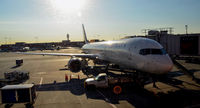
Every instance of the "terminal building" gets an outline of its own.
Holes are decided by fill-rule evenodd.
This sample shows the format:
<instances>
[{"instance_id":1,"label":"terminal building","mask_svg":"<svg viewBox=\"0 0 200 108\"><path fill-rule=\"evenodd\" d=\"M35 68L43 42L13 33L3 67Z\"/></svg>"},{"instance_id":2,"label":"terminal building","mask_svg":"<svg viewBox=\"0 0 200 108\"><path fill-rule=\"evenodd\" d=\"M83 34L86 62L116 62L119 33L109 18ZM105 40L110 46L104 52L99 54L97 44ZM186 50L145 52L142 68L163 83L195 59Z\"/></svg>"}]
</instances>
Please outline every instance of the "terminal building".
<instances>
[{"instance_id":1,"label":"terminal building","mask_svg":"<svg viewBox=\"0 0 200 108\"><path fill-rule=\"evenodd\" d=\"M71 47L80 47L84 45L84 42L82 41L75 41L71 42L69 39L69 34L67 34L67 40L62 40L62 42L53 42L37 43L29 43L21 42L17 42L14 44L5 44L0 46L1 51L7 51L5 52L12 51L20 51L35 50L53 50L62 48Z\"/></svg>"},{"instance_id":2,"label":"terminal building","mask_svg":"<svg viewBox=\"0 0 200 108\"><path fill-rule=\"evenodd\" d=\"M62 42L56 42L40 43L29 43L21 42L17 42L14 44L5 44L0 46L1 51L23 51L27 50L28 47L31 50L51 50L63 48L68 47L81 47L84 43L83 41L79 41L71 42L63 40Z\"/></svg>"},{"instance_id":3,"label":"terminal building","mask_svg":"<svg viewBox=\"0 0 200 108\"><path fill-rule=\"evenodd\" d=\"M198 34L179 34L175 35L171 34L167 34L166 30L164 34L161 31L158 35L152 36L146 36L153 39L159 42L166 50L170 55L178 55L195 56L199 56L200 54L200 36L199 32Z\"/></svg>"},{"instance_id":4,"label":"terminal building","mask_svg":"<svg viewBox=\"0 0 200 108\"><path fill-rule=\"evenodd\" d=\"M149 30L147 35L145 36L126 36L125 38L143 37L149 38L155 40L161 44L170 55L183 56L200 56L200 33L186 34L168 34L168 31L161 31L153 30Z\"/></svg>"}]
</instances>

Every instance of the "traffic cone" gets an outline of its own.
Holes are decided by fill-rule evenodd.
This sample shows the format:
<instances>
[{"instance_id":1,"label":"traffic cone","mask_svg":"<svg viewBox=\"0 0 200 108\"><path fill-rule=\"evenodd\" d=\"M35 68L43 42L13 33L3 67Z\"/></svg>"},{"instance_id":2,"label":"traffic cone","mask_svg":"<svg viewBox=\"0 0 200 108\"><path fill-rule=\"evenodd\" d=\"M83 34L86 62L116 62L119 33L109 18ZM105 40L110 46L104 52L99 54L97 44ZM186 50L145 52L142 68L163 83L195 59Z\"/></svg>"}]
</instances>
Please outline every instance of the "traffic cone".
<instances>
[{"instance_id":1,"label":"traffic cone","mask_svg":"<svg viewBox=\"0 0 200 108\"><path fill-rule=\"evenodd\" d=\"M71 74L70 76L70 81L71 79Z\"/></svg>"},{"instance_id":2,"label":"traffic cone","mask_svg":"<svg viewBox=\"0 0 200 108\"><path fill-rule=\"evenodd\" d=\"M68 76L69 75L65 74L65 81L68 82Z\"/></svg>"}]
</instances>

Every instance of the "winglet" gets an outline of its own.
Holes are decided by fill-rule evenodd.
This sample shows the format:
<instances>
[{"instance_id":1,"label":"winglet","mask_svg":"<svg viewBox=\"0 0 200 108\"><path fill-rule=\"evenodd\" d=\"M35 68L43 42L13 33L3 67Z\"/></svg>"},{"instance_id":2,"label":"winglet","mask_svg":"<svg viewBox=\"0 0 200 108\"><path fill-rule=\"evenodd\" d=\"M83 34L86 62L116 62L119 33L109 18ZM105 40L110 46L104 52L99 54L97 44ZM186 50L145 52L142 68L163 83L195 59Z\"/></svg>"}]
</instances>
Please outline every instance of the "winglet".
<instances>
[{"instance_id":1,"label":"winglet","mask_svg":"<svg viewBox=\"0 0 200 108\"><path fill-rule=\"evenodd\" d=\"M85 31L84 24L82 24L83 32L85 44L89 43L87 39L86 32Z\"/></svg>"}]
</instances>

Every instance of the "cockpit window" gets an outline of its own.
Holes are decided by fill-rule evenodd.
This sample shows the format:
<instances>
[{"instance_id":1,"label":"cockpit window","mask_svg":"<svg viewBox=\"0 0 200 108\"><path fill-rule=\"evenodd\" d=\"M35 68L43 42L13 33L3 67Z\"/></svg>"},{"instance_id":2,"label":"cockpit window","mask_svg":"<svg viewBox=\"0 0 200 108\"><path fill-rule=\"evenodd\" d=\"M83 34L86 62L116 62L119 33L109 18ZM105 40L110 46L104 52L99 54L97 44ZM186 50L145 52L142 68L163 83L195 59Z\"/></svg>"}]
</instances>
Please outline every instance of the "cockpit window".
<instances>
[{"instance_id":1,"label":"cockpit window","mask_svg":"<svg viewBox=\"0 0 200 108\"><path fill-rule=\"evenodd\" d=\"M163 48L161 50L163 55L167 54L166 50Z\"/></svg>"},{"instance_id":2,"label":"cockpit window","mask_svg":"<svg viewBox=\"0 0 200 108\"><path fill-rule=\"evenodd\" d=\"M165 55L166 53L166 52L163 48L161 49L156 49L149 48L145 49L141 49L139 53L139 54L144 55L151 55L149 54L154 55Z\"/></svg>"}]
</instances>

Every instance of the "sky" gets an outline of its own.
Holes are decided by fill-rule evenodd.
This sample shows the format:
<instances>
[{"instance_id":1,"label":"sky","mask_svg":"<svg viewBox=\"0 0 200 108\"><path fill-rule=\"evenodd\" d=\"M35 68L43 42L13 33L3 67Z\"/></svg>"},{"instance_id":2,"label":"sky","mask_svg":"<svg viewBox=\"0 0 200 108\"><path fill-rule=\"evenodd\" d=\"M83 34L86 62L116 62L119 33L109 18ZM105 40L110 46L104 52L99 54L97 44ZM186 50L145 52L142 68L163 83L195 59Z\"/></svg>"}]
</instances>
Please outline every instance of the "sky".
<instances>
[{"instance_id":1,"label":"sky","mask_svg":"<svg viewBox=\"0 0 200 108\"><path fill-rule=\"evenodd\" d=\"M66 39L67 32L70 36L70 40L75 41L79 41L83 40L83 33L81 24L84 24L88 38L89 39L113 40L121 38L125 36L140 35L145 35L142 32L143 29L153 29L167 27L174 27L174 34L181 34L185 33L185 25L188 25L188 33L200 33L200 0L0 0L0 44L8 44L18 42L58 42Z\"/></svg>"}]
</instances>

